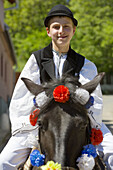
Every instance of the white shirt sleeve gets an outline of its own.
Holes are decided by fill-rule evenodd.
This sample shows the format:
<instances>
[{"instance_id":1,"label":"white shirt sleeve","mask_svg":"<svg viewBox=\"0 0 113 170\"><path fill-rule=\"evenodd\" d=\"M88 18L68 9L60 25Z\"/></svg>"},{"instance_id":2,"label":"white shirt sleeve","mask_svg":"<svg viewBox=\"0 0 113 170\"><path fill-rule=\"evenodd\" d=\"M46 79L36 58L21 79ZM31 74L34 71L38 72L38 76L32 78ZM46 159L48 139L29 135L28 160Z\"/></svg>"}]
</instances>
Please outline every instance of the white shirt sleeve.
<instances>
[{"instance_id":1,"label":"white shirt sleeve","mask_svg":"<svg viewBox=\"0 0 113 170\"><path fill-rule=\"evenodd\" d=\"M18 80L13 93L12 99L11 101L9 110L11 123L12 127L12 132L13 132L18 129L24 126L26 126L26 124L30 124L29 120L29 116L32 111L33 111L34 107L33 102L33 98L34 96L29 92L24 83L21 79L23 77L28 78L35 82L35 83L40 84L40 75L39 68L37 64L37 62L34 56L34 54L32 54L26 64Z\"/></svg>"},{"instance_id":2,"label":"white shirt sleeve","mask_svg":"<svg viewBox=\"0 0 113 170\"><path fill-rule=\"evenodd\" d=\"M101 126L102 121L102 117L103 103L102 94L101 90L100 85L98 85L94 92L91 94L94 98L94 105L89 108L88 111L90 119L91 119L92 127L96 128L96 127L100 128ZM84 65L81 70L80 73L80 77L79 82L80 80L81 84L84 84L88 82L94 78L97 74L97 69L95 65L95 64L90 61L86 59L85 58L85 62Z\"/></svg>"}]
</instances>

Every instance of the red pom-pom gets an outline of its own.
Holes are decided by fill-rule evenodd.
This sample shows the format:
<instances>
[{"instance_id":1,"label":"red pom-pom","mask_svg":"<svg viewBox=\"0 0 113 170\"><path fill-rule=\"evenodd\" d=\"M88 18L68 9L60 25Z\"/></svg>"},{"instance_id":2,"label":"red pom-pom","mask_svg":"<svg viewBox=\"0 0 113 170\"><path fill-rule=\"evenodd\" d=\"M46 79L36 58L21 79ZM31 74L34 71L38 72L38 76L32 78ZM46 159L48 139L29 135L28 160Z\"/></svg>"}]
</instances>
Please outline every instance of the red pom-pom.
<instances>
[{"instance_id":1,"label":"red pom-pom","mask_svg":"<svg viewBox=\"0 0 113 170\"><path fill-rule=\"evenodd\" d=\"M53 95L56 102L64 103L69 100L70 93L68 88L67 87L63 85L60 85L56 87L53 92Z\"/></svg>"},{"instance_id":2,"label":"red pom-pom","mask_svg":"<svg viewBox=\"0 0 113 170\"><path fill-rule=\"evenodd\" d=\"M29 119L32 126L35 126L37 122L39 113L41 111L39 109L35 109L30 115Z\"/></svg>"},{"instance_id":3,"label":"red pom-pom","mask_svg":"<svg viewBox=\"0 0 113 170\"><path fill-rule=\"evenodd\" d=\"M92 128L91 133L91 138L90 136L91 142L93 145L99 145L103 140L103 135L101 130L99 129Z\"/></svg>"}]
</instances>

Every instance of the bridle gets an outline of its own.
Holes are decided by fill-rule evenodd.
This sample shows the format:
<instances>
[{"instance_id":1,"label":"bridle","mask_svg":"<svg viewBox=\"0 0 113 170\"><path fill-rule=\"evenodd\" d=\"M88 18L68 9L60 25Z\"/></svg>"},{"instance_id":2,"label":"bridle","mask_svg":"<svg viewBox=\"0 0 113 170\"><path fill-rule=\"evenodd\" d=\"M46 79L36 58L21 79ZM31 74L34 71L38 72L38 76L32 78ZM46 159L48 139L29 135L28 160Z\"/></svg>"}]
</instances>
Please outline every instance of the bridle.
<instances>
[{"instance_id":1,"label":"bridle","mask_svg":"<svg viewBox=\"0 0 113 170\"><path fill-rule=\"evenodd\" d=\"M88 117L88 124L86 128L86 143L89 144L91 143L90 137L91 131L91 127L90 120ZM38 142L38 149L40 152L40 154L43 154L41 149L40 136L41 124L39 119L38 121L38 140L37 138ZM76 170L80 169L76 166L75 168L71 167L62 167L62 170Z\"/></svg>"}]
</instances>

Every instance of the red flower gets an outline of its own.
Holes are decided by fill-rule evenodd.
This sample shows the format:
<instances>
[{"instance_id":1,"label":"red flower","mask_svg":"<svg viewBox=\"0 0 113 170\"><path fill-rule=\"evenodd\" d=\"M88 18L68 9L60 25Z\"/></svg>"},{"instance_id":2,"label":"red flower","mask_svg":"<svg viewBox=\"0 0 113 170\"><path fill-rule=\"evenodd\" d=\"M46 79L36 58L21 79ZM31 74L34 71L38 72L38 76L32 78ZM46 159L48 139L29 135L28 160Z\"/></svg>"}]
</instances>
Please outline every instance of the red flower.
<instances>
[{"instance_id":1,"label":"red flower","mask_svg":"<svg viewBox=\"0 0 113 170\"><path fill-rule=\"evenodd\" d=\"M99 129L92 128L91 133L91 138L90 136L91 142L93 145L99 145L103 140L103 135L101 130Z\"/></svg>"},{"instance_id":2,"label":"red flower","mask_svg":"<svg viewBox=\"0 0 113 170\"><path fill-rule=\"evenodd\" d=\"M29 119L32 126L35 126L37 122L38 117L40 110L39 109L35 109L30 115Z\"/></svg>"},{"instance_id":3,"label":"red flower","mask_svg":"<svg viewBox=\"0 0 113 170\"><path fill-rule=\"evenodd\" d=\"M63 85L60 85L56 87L53 92L53 95L56 102L64 103L69 100L70 93L68 88L67 87Z\"/></svg>"}]
</instances>

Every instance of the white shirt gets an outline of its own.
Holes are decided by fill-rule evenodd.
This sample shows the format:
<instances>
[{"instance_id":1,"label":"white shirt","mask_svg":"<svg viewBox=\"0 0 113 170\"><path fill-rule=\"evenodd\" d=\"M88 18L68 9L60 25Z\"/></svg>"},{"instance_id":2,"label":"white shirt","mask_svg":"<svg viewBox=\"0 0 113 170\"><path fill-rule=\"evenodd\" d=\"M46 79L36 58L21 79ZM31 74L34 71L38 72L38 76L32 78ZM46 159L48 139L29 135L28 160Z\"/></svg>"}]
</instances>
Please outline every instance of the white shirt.
<instances>
[{"instance_id":1,"label":"white shirt","mask_svg":"<svg viewBox=\"0 0 113 170\"><path fill-rule=\"evenodd\" d=\"M21 77L29 78L30 79L36 83L38 84L42 84L40 82L40 74L38 65L36 60L34 54L32 54L29 59L24 68L21 74L15 87L14 91L10 105L10 110L9 108L10 113L10 117L12 128L12 133L15 133L16 131L26 129L24 130L36 128L36 127L31 126L29 120L29 116L30 114L35 108L33 104L33 97L34 97L28 90L21 79ZM92 95L94 98L94 105L87 111L90 113L89 116L92 121L92 125L94 128L97 124L99 128L100 127L102 122L102 109L103 103L101 90L99 85L96 89L92 94ZM80 78L79 80L81 84L86 84L84 83L88 82L94 78L97 74L97 69L94 63L86 59L85 60L84 65L81 70L80 73ZM60 57L59 70L59 75L62 76L62 70L64 62L66 59L67 55L65 54ZM58 76L57 69L57 63L59 58L58 57L54 51L53 54L53 60L55 64L55 69L56 77Z\"/></svg>"},{"instance_id":2,"label":"white shirt","mask_svg":"<svg viewBox=\"0 0 113 170\"><path fill-rule=\"evenodd\" d=\"M59 54L57 52L53 51L53 59L55 66L55 72L56 78L61 77L62 77L63 66L65 61L67 57L67 56L66 52L65 54L61 54L61 56L59 56Z\"/></svg>"}]
</instances>

